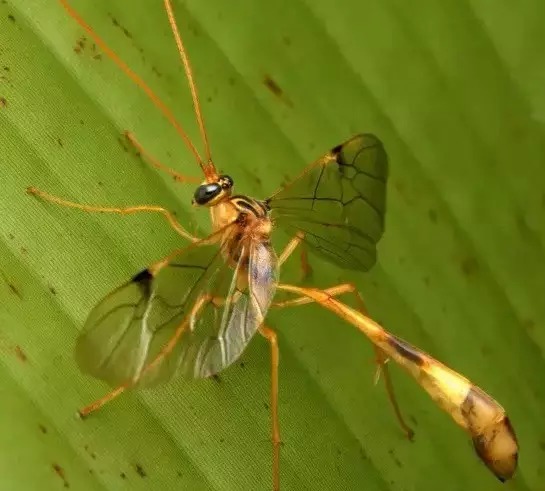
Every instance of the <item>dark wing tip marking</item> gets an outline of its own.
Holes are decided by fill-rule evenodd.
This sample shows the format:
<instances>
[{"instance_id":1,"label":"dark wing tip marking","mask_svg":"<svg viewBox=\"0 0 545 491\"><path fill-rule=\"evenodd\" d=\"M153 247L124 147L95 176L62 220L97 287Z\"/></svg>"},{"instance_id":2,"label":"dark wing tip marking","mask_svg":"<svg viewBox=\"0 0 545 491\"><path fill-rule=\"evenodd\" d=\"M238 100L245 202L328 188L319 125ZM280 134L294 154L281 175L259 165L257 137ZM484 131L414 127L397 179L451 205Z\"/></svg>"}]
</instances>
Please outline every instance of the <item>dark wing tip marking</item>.
<instances>
[{"instance_id":1,"label":"dark wing tip marking","mask_svg":"<svg viewBox=\"0 0 545 491\"><path fill-rule=\"evenodd\" d=\"M144 269L138 273L132 278L131 282L138 284L143 293L146 297L150 295L151 289L151 284L153 279L153 275L148 269Z\"/></svg>"}]
</instances>

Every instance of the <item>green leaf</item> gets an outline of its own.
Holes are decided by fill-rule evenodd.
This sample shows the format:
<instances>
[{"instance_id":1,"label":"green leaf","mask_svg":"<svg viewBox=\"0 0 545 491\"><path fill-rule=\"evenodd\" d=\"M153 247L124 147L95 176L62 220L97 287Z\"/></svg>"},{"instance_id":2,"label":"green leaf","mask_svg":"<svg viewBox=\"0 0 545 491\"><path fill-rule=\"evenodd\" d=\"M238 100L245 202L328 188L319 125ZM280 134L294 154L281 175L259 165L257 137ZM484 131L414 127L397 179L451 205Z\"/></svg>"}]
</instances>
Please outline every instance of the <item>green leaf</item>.
<instances>
[{"instance_id":1,"label":"green leaf","mask_svg":"<svg viewBox=\"0 0 545 491\"><path fill-rule=\"evenodd\" d=\"M310 284L323 287L355 280L373 316L391 330L467 376L505 405L520 441L520 465L510 490L538 489L545 473L544 290L545 286L544 43L545 3L534 0L519 2L473 0L468 2L334 1L231 2L190 0L176 3L177 17L194 67L215 162L235 179L237 191L263 198L325 151L358 132L372 132L382 139L391 160L386 233L379 246L379 264L367 275L345 272L312 258L315 274ZM30 185L82 203L120 205L155 203L174 210L190 230L207 231L209 217L189 206L193 189L155 171L125 146L121 131L130 129L152 155L183 173L199 177L199 169L177 135L139 89L109 61L56 2L4 0L0 3L1 292L0 469L3 489L152 490L270 490L269 349L264 339L256 338L240 361L217 380L188 383L179 380L157 390L127 393L83 422L74 417L77 409L106 393L107 387L80 374L72 357L75 340L88 312L99 299L143 267L183 244L162 218L146 214L124 217L88 214L40 202L24 192ZM398 399L417 436L413 443L406 440L395 422L383 386L372 386L374 367L371 345L355 330L314 305L271 313L270 324L280 335L281 478L283 489L450 490L498 490L503 488L475 456L469 439L404 372L392 367ZM74 2L84 17L172 109L195 142L199 141L189 94L161 2L79 1ZM283 282L301 276L296 258L282 270Z\"/></svg>"}]
</instances>

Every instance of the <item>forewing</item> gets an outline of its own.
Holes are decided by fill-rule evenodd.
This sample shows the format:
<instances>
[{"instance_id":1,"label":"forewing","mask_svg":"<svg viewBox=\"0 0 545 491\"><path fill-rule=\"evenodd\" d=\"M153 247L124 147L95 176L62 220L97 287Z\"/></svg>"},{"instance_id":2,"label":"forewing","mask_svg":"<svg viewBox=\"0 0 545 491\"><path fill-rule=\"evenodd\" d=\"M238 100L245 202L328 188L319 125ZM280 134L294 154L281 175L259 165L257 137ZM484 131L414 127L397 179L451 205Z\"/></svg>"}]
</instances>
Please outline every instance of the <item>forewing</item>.
<instances>
[{"instance_id":1,"label":"forewing","mask_svg":"<svg viewBox=\"0 0 545 491\"><path fill-rule=\"evenodd\" d=\"M299 230L305 232L305 241L315 252L345 268L367 270L373 266L376 260L376 245L383 233L386 201L386 186L388 174L388 163L387 156L381 141L373 134L362 134L353 137L330 151L323 157L311 165L295 180L266 200L273 211L273 216L277 224L294 233Z\"/></svg>"},{"instance_id":2,"label":"forewing","mask_svg":"<svg viewBox=\"0 0 545 491\"><path fill-rule=\"evenodd\" d=\"M131 381L135 382L140 378L145 367L156 358L162 348L174 334L183 321L201 293L206 291L207 286L225 267L218 245L193 245L182 251L176 259L155 274L147 270L141 272L128 282L107 295L91 312L76 343L76 359L82 371L115 386Z\"/></svg>"},{"instance_id":3,"label":"forewing","mask_svg":"<svg viewBox=\"0 0 545 491\"><path fill-rule=\"evenodd\" d=\"M224 369L238 358L263 321L274 293L276 282L276 258L270 245L246 240L228 251L228 241L221 248L215 245L191 245L155 275L145 270L103 299L91 312L76 345L76 357L81 370L114 386L129 382L139 386L151 386L168 380L177 373L192 378L208 377ZM235 261L225 261L228 252Z\"/></svg>"}]
</instances>

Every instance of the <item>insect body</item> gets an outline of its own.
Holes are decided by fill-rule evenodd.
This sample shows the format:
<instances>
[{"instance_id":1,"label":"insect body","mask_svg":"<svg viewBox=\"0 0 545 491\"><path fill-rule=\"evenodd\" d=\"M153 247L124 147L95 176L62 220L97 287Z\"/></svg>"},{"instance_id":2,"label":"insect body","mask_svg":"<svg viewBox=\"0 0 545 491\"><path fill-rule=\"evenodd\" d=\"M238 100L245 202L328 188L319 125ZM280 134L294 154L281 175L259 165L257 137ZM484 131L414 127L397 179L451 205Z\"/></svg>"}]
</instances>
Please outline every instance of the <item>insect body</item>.
<instances>
[{"instance_id":1,"label":"insect body","mask_svg":"<svg viewBox=\"0 0 545 491\"><path fill-rule=\"evenodd\" d=\"M515 471L518 453L516 437L503 408L497 402L468 380L425 353L385 330L368 317L361 296L349 282L322 290L279 283L278 275L283 263L301 246L342 268L367 272L376 262L376 246L383 234L388 170L387 156L381 141L372 134L357 135L337 146L303 170L299 176L264 200L233 194L233 178L218 173L212 160L191 68L168 0L164 4L190 86L197 120L206 154L204 160L168 109L139 77L126 66L65 0L59 0L66 10L103 50L150 98L179 133L203 171L204 181L196 188L192 204L210 209L212 233L204 238L193 237L169 211L159 206L143 205L121 208L86 205L67 201L31 187L28 192L51 202L91 212L126 214L148 212L161 213L177 233L191 243L149 266L109 294L91 311L77 340L76 359L82 371L113 385L114 391L79 411L84 417L129 388L155 385L178 375L191 379L209 377L222 371L240 356L257 331L268 340L271 352L271 402L273 457L273 489L280 489L279 453L280 439L278 416L278 345L275 332L265 324L268 309L317 303L355 326L372 341L394 411L403 430L410 438L413 432L404 422L396 402L385 362L390 358L404 367L444 410L471 435L478 455L500 480L509 479ZM169 173L182 183L195 181L161 164L146 152L132 134L126 133L128 140L156 167ZM278 256L270 243L276 226L291 233L292 238ZM351 293L358 304L358 310L352 309L334 297ZM291 295L287 300L275 301L277 289Z\"/></svg>"}]
</instances>

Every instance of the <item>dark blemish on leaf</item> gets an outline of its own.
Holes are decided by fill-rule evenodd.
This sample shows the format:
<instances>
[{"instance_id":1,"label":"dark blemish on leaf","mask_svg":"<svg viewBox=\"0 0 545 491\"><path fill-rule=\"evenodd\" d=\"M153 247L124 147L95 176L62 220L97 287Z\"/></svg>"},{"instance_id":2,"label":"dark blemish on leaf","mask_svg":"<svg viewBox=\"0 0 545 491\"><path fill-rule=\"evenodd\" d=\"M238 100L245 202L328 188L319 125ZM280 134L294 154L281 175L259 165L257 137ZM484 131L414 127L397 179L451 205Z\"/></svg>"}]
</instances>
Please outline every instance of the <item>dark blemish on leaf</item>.
<instances>
[{"instance_id":1,"label":"dark blemish on leaf","mask_svg":"<svg viewBox=\"0 0 545 491\"><path fill-rule=\"evenodd\" d=\"M182 475L183 475L181 471L177 471L177 475L178 477L182 477Z\"/></svg>"},{"instance_id":2,"label":"dark blemish on leaf","mask_svg":"<svg viewBox=\"0 0 545 491\"><path fill-rule=\"evenodd\" d=\"M414 426L418 426L418 423L416 419L413 415L409 415L409 419Z\"/></svg>"},{"instance_id":3,"label":"dark blemish on leaf","mask_svg":"<svg viewBox=\"0 0 545 491\"><path fill-rule=\"evenodd\" d=\"M242 360L239 364L240 368L244 369L245 368L245 364Z\"/></svg>"},{"instance_id":4,"label":"dark blemish on leaf","mask_svg":"<svg viewBox=\"0 0 545 491\"><path fill-rule=\"evenodd\" d=\"M15 295L20 299L22 300L23 298L20 292L16 286L12 283L11 282L7 282L7 284L11 292Z\"/></svg>"},{"instance_id":5,"label":"dark blemish on leaf","mask_svg":"<svg viewBox=\"0 0 545 491\"><path fill-rule=\"evenodd\" d=\"M359 446L359 452L361 460L365 461L369 461L369 459L365 452L365 451L362 446Z\"/></svg>"},{"instance_id":6,"label":"dark blemish on leaf","mask_svg":"<svg viewBox=\"0 0 545 491\"><path fill-rule=\"evenodd\" d=\"M51 465L54 471L63 481L64 486L65 488L69 488L70 486L66 478L65 472L63 468L58 464L56 463L51 464Z\"/></svg>"},{"instance_id":7,"label":"dark blemish on leaf","mask_svg":"<svg viewBox=\"0 0 545 491\"><path fill-rule=\"evenodd\" d=\"M124 479L124 481L127 477L125 473L123 472L121 472L120 475L121 479Z\"/></svg>"},{"instance_id":8,"label":"dark blemish on leaf","mask_svg":"<svg viewBox=\"0 0 545 491\"><path fill-rule=\"evenodd\" d=\"M122 30L122 31L127 38L132 39L132 34L124 27L118 22L116 18L114 18L112 14L108 14L110 17L114 26Z\"/></svg>"},{"instance_id":9,"label":"dark blemish on leaf","mask_svg":"<svg viewBox=\"0 0 545 491\"><path fill-rule=\"evenodd\" d=\"M401 468L403 467L401 462L397 457L395 454L395 452L393 449L389 449L388 452L397 467Z\"/></svg>"},{"instance_id":10,"label":"dark blemish on leaf","mask_svg":"<svg viewBox=\"0 0 545 491\"><path fill-rule=\"evenodd\" d=\"M89 456L94 460L96 460L96 454L91 450L87 444L85 446L84 444L84 449Z\"/></svg>"},{"instance_id":11,"label":"dark blemish on leaf","mask_svg":"<svg viewBox=\"0 0 545 491\"><path fill-rule=\"evenodd\" d=\"M283 36L282 39L283 43L287 46L291 46L292 42L290 38L287 36Z\"/></svg>"},{"instance_id":12,"label":"dark blemish on leaf","mask_svg":"<svg viewBox=\"0 0 545 491\"><path fill-rule=\"evenodd\" d=\"M207 96L206 100L207 100L208 103L211 103L212 102L212 98L211 96Z\"/></svg>"},{"instance_id":13,"label":"dark blemish on leaf","mask_svg":"<svg viewBox=\"0 0 545 491\"><path fill-rule=\"evenodd\" d=\"M13 284L5 274L4 272L0 271L0 274L7 285L11 293L18 297L18 298L22 300L23 299L21 294L17 287Z\"/></svg>"},{"instance_id":14,"label":"dark blemish on leaf","mask_svg":"<svg viewBox=\"0 0 545 491\"><path fill-rule=\"evenodd\" d=\"M20 252L24 255L26 255L28 253L28 249L26 249L26 248L22 246L20 249Z\"/></svg>"},{"instance_id":15,"label":"dark blemish on leaf","mask_svg":"<svg viewBox=\"0 0 545 491\"><path fill-rule=\"evenodd\" d=\"M16 345L14 349L16 357L23 363L25 363L28 361L28 357L27 356L23 350L19 345Z\"/></svg>"},{"instance_id":16,"label":"dark blemish on leaf","mask_svg":"<svg viewBox=\"0 0 545 491\"><path fill-rule=\"evenodd\" d=\"M222 381L221 377L217 374L213 374L212 377L212 378L216 383L220 384Z\"/></svg>"},{"instance_id":17,"label":"dark blemish on leaf","mask_svg":"<svg viewBox=\"0 0 545 491\"><path fill-rule=\"evenodd\" d=\"M8 100L4 97L0 97L0 107L2 108L6 108L8 104L7 101Z\"/></svg>"},{"instance_id":18,"label":"dark blemish on leaf","mask_svg":"<svg viewBox=\"0 0 545 491\"><path fill-rule=\"evenodd\" d=\"M293 104L289 98L285 94L281 87L268 75L265 75L263 82L266 87L278 98L289 107L293 107Z\"/></svg>"},{"instance_id":19,"label":"dark blemish on leaf","mask_svg":"<svg viewBox=\"0 0 545 491\"><path fill-rule=\"evenodd\" d=\"M11 14L9 14L8 17L9 20L13 22L16 22L15 17Z\"/></svg>"},{"instance_id":20,"label":"dark blemish on leaf","mask_svg":"<svg viewBox=\"0 0 545 491\"><path fill-rule=\"evenodd\" d=\"M135 470L140 477L142 478L146 478L147 476L147 474L142 465L138 463L137 462L134 466Z\"/></svg>"},{"instance_id":21,"label":"dark blemish on leaf","mask_svg":"<svg viewBox=\"0 0 545 491\"><path fill-rule=\"evenodd\" d=\"M425 285L429 287L430 285L430 280L429 276L424 276L423 279Z\"/></svg>"},{"instance_id":22,"label":"dark blemish on leaf","mask_svg":"<svg viewBox=\"0 0 545 491\"><path fill-rule=\"evenodd\" d=\"M541 440L539 443L539 446L541 450L545 452L545 441Z\"/></svg>"},{"instance_id":23,"label":"dark blemish on leaf","mask_svg":"<svg viewBox=\"0 0 545 491\"><path fill-rule=\"evenodd\" d=\"M76 43L73 49L76 54L79 54L85 49L87 40L85 36L82 36L76 40Z\"/></svg>"},{"instance_id":24,"label":"dark blemish on leaf","mask_svg":"<svg viewBox=\"0 0 545 491\"><path fill-rule=\"evenodd\" d=\"M235 78L233 77L229 77L228 80L229 85L234 86L235 84Z\"/></svg>"},{"instance_id":25,"label":"dark blemish on leaf","mask_svg":"<svg viewBox=\"0 0 545 491\"><path fill-rule=\"evenodd\" d=\"M80 119L79 124L83 126L84 125L84 121L82 119L81 121Z\"/></svg>"},{"instance_id":26,"label":"dark blemish on leaf","mask_svg":"<svg viewBox=\"0 0 545 491\"><path fill-rule=\"evenodd\" d=\"M9 233L8 236L12 241L15 237L12 233Z\"/></svg>"},{"instance_id":27,"label":"dark blemish on leaf","mask_svg":"<svg viewBox=\"0 0 545 491\"><path fill-rule=\"evenodd\" d=\"M269 76L265 75L263 82L265 85L272 93L278 97L282 97L283 96L283 92L279 85Z\"/></svg>"},{"instance_id":28,"label":"dark blemish on leaf","mask_svg":"<svg viewBox=\"0 0 545 491\"><path fill-rule=\"evenodd\" d=\"M61 138L59 136L56 140L57 144L62 148L63 148L63 142Z\"/></svg>"},{"instance_id":29,"label":"dark blemish on leaf","mask_svg":"<svg viewBox=\"0 0 545 491\"><path fill-rule=\"evenodd\" d=\"M38 427L41 433L43 434L47 434L48 432L47 428L42 424L39 424Z\"/></svg>"},{"instance_id":30,"label":"dark blemish on leaf","mask_svg":"<svg viewBox=\"0 0 545 491\"><path fill-rule=\"evenodd\" d=\"M49 289L50 293L52 293L54 295L58 294L57 293L57 291L53 286L49 285Z\"/></svg>"},{"instance_id":31,"label":"dark blemish on leaf","mask_svg":"<svg viewBox=\"0 0 545 491\"><path fill-rule=\"evenodd\" d=\"M3 70L7 72L10 72L10 68L7 66L3 66Z\"/></svg>"},{"instance_id":32,"label":"dark blemish on leaf","mask_svg":"<svg viewBox=\"0 0 545 491\"><path fill-rule=\"evenodd\" d=\"M265 402L264 401L263 405L266 410L269 410L270 408L270 407L269 403Z\"/></svg>"},{"instance_id":33,"label":"dark blemish on leaf","mask_svg":"<svg viewBox=\"0 0 545 491\"><path fill-rule=\"evenodd\" d=\"M152 72L159 78L162 78L162 74L161 73L156 67L157 66L152 65L151 70L152 68Z\"/></svg>"},{"instance_id":34,"label":"dark blemish on leaf","mask_svg":"<svg viewBox=\"0 0 545 491\"><path fill-rule=\"evenodd\" d=\"M470 277L475 275L479 271L480 267L478 262L475 257L470 256L465 258L461 261L460 266L462 272L466 277Z\"/></svg>"},{"instance_id":35,"label":"dark blemish on leaf","mask_svg":"<svg viewBox=\"0 0 545 491\"><path fill-rule=\"evenodd\" d=\"M429 209L428 212L428 216L431 222L433 223L437 223L438 219L437 212L433 209Z\"/></svg>"}]
</instances>

